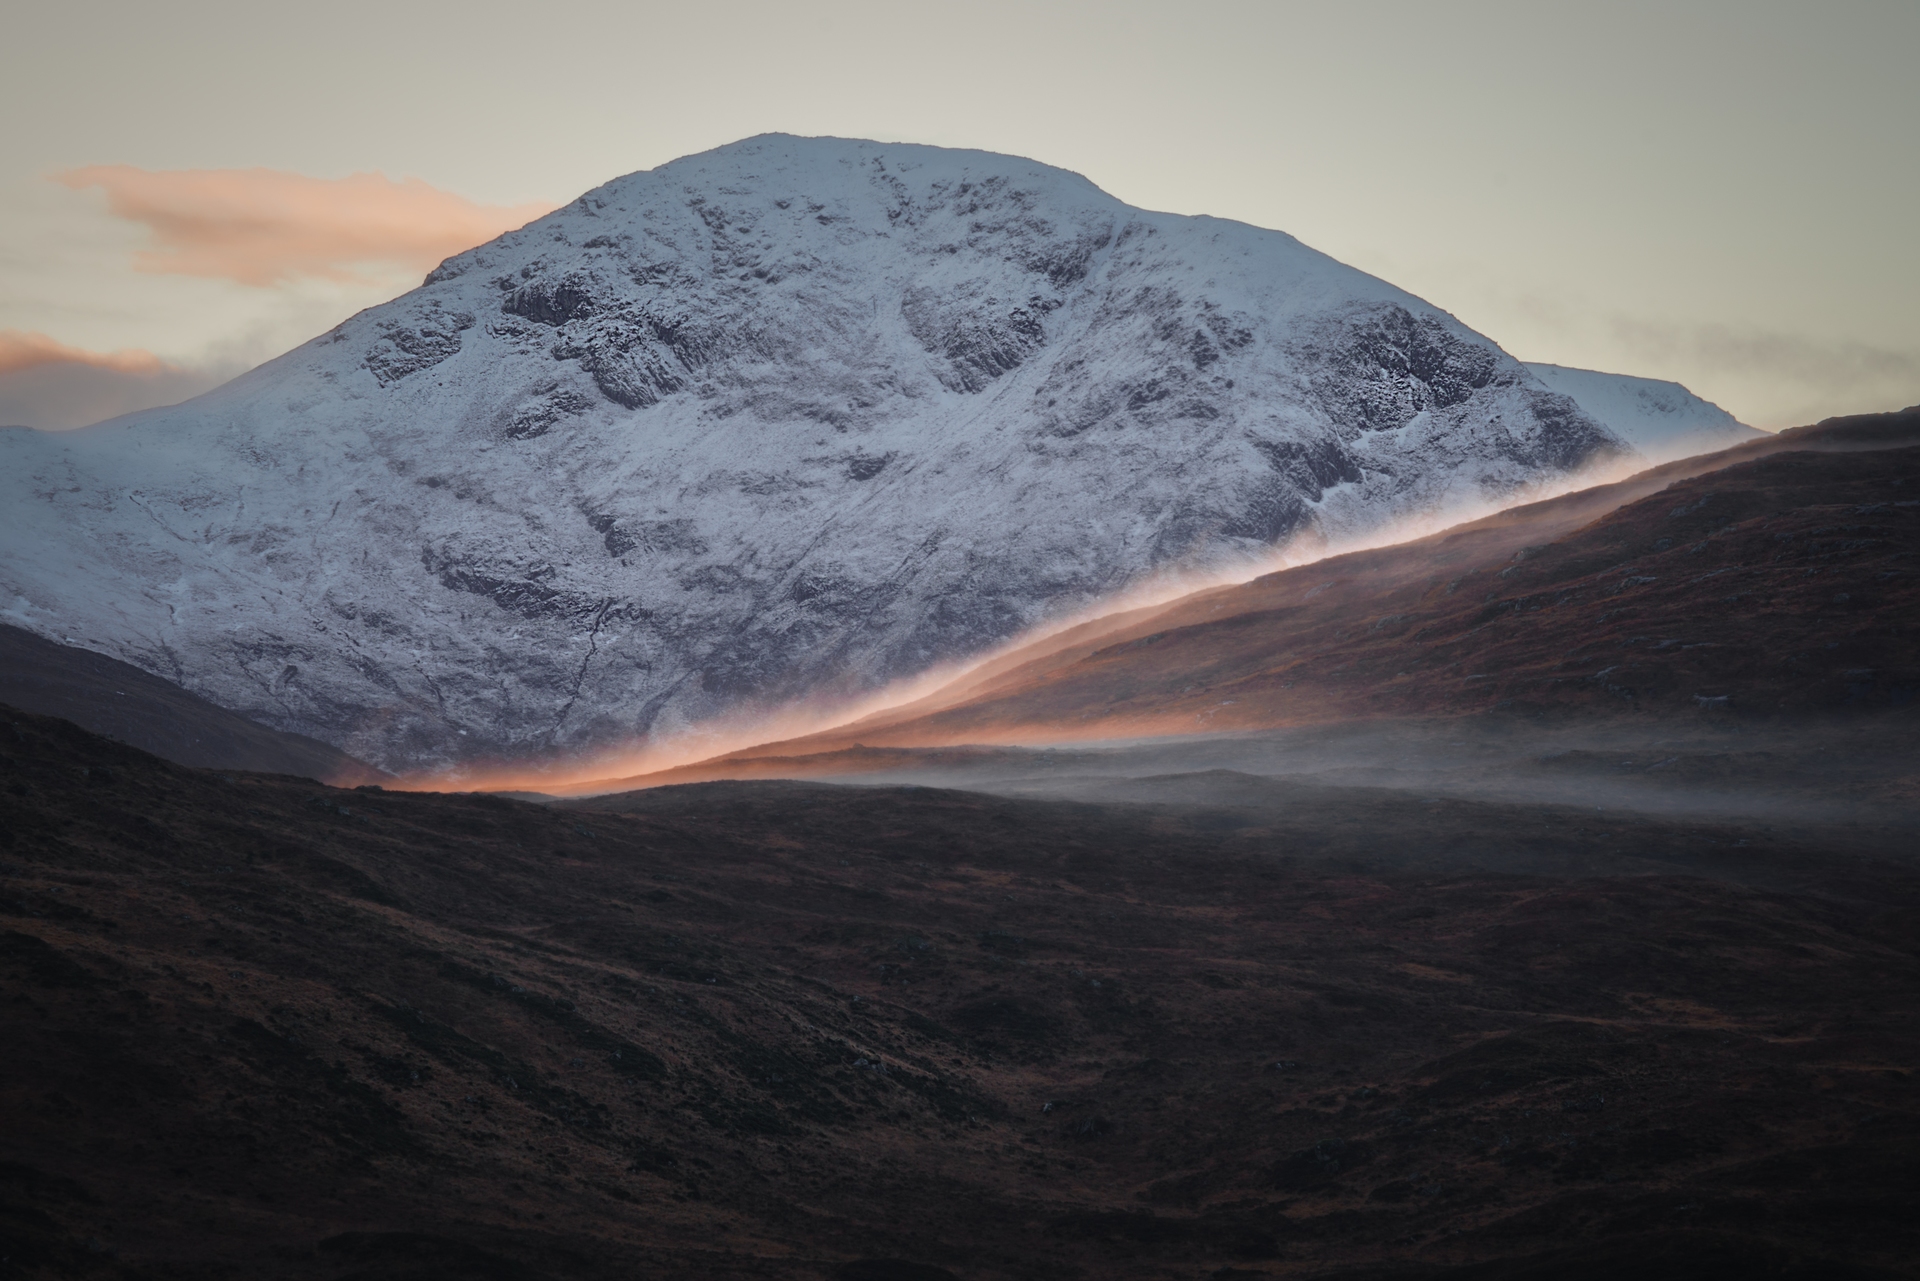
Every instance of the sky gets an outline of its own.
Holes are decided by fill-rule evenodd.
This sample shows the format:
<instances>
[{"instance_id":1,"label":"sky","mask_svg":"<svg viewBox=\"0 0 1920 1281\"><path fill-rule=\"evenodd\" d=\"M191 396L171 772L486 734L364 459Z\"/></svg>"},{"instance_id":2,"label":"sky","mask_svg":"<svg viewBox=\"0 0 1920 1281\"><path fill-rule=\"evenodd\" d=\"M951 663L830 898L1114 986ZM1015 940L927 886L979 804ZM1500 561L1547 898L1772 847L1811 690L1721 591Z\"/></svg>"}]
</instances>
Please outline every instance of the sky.
<instances>
[{"instance_id":1,"label":"sky","mask_svg":"<svg viewBox=\"0 0 1920 1281\"><path fill-rule=\"evenodd\" d=\"M1443 307L1520 358L1677 380L1761 428L1920 403L1920 76L1920 3L1910 0L1426 3L1127 3L652 3L342 0L322 6L14 0L0 52L0 420L61 428L188 397L414 286L433 264L619 175L765 131L850 136L1006 151L1079 172L1130 204L1274 227Z\"/></svg>"}]
</instances>

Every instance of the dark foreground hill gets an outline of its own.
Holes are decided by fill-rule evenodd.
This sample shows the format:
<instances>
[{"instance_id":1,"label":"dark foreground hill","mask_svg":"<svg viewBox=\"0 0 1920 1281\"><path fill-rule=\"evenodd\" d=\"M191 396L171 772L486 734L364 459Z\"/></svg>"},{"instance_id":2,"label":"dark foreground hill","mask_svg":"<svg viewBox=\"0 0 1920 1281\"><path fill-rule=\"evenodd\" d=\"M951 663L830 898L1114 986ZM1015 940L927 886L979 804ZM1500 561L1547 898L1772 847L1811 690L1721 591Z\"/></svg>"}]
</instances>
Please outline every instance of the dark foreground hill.
<instances>
[{"instance_id":1,"label":"dark foreground hill","mask_svg":"<svg viewBox=\"0 0 1920 1281\"><path fill-rule=\"evenodd\" d=\"M293 777L186 770L47 718L0 712L0 978L9 1027L0 1045L0 1251L8 1277L383 1279L1264 1277L1419 1278L1863 1278L1913 1276L1920 1253L1920 885L1903 831L1649 820L1568 807L1481 804L1308 786L1256 817L1194 806L1048 803L924 789L725 782L545 808L491 797L336 791Z\"/></svg>"},{"instance_id":2,"label":"dark foreground hill","mask_svg":"<svg viewBox=\"0 0 1920 1281\"><path fill-rule=\"evenodd\" d=\"M194 766L292 773L343 786L386 781L390 776L318 740L275 730L220 707L167 680L93 651L53 642L16 627L0 623L0 703L64 719L176 762Z\"/></svg>"}]
</instances>

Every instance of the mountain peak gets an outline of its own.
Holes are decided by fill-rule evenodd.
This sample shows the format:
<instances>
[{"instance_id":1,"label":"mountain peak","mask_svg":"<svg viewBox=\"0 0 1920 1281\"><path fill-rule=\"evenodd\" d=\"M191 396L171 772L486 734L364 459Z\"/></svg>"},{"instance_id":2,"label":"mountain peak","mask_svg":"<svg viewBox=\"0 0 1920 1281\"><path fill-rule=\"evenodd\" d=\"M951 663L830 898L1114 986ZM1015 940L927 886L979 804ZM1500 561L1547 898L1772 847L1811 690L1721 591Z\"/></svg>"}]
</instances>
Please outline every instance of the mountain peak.
<instances>
[{"instance_id":1,"label":"mountain peak","mask_svg":"<svg viewBox=\"0 0 1920 1281\"><path fill-rule=\"evenodd\" d=\"M392 770L597 750L776 703L849 697L975 654L1163 572L1256 564L1297 533L1349 534L1463 498L1486 502L1576 470L1621 444L1606 428L1446 313L1274 231L1133 209L1070 172L1014 157L903 144L763 135L614 180L539 221L445 262L424 284L200 399L64 437L0 435L0 591L16 624L86 634L89 644L279 727L323 739Z\"/></svg>"}]
</instances>

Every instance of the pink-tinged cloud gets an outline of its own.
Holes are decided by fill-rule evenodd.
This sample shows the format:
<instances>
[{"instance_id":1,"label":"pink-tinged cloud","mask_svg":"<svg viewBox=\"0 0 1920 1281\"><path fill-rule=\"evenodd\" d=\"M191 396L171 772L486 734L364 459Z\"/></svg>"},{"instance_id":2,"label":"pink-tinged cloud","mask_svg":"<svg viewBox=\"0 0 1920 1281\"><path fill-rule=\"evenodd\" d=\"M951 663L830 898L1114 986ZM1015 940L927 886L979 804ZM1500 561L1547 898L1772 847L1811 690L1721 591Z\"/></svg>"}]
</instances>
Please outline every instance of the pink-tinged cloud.
<instances>
[{"instance_id":1,"label":"pink-tinged cloud","mask_svg":"<svg viewBox=\"0 0 1920 1281\"><path fill-rule=\"evenodd\" d=\"M135 255L138 270L227 279L262 287L308 278L341 281L363 280L370 266L404 267L424 272L446 258L487 241L552 210L553 205L485 206L411 178L396 182L378 173L359 173L337 180L266 169L148 171L128 165L82 167L53 176L69 188L103 188L112 215L147 226L154 246Z\"/></svg>"},{"instance_id":2,"label":"pink-tinged cloud","mask_svg":"<svg viewBox=\"0 0 1920 1281\"><path fill-rule=\"evenodd\" d=\"M229 372L181 367L138 348L101 353L68 346L38 332L0 330L0 426L28 426L51 430L82 426L134 411L188 399L224 381Z\"/></svg>"},{"instance_id":3,"label":"pink-tinged cloud","mask_svg":"<svg viewBox=\"0 0 1920 1281\"><path fill-rule=\"evenodd\" d=\"M124 349L109 353L97 353L69 346L41 333L16 330L0 330L0 375L48 365L71 364L130 374L157 374L170 367L154 354L140 349Z\"/></svg>"}]
</instances>

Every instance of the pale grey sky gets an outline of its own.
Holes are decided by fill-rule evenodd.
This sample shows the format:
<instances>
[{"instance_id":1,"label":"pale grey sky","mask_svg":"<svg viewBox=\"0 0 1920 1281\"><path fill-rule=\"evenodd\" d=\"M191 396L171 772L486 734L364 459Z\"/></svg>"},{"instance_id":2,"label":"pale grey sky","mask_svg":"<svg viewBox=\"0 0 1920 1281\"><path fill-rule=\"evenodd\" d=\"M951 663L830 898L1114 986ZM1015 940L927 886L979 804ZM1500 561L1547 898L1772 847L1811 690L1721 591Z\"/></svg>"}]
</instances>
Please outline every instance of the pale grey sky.
<instances>
[{"instance_id":1,"label":"pale grey sky","mask_svg":"<svg viewBox=\"0 0 1920 1281\"><path fill-rule=\"evenodd\" d=\"M96 353L137 347L195 371L262 359L419 280L412 266L345 281L307 277L273 284L133 270L148 230L108 214L105 190L56 184L47 175L95 164L162 170L271 169L335 180L365 170L416 178L485 206L559 203L613 176L762 131L845 135L995 149L1074 169L1135 205L1276 227L1449 309L1520 357L1680 380L1758 426L1920 402L1920 76L1920 2L1892 0L1557 3L759 3L330 3L13 3L0 56L0 104L12 126L0 140L0 326Z\"/></svg>"}]
</instances>

